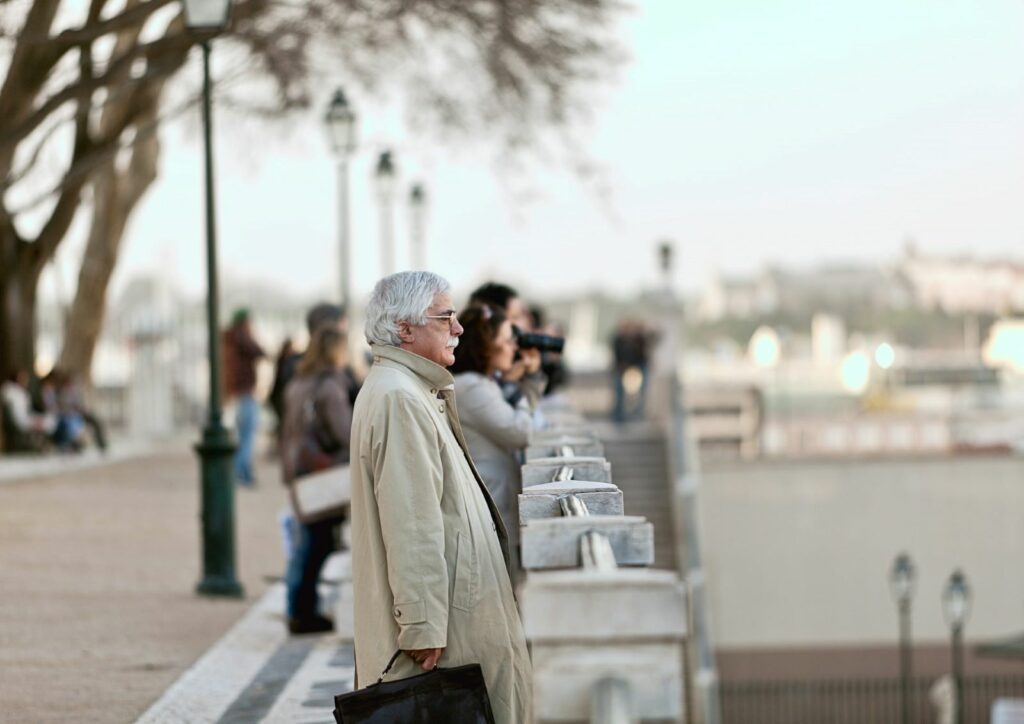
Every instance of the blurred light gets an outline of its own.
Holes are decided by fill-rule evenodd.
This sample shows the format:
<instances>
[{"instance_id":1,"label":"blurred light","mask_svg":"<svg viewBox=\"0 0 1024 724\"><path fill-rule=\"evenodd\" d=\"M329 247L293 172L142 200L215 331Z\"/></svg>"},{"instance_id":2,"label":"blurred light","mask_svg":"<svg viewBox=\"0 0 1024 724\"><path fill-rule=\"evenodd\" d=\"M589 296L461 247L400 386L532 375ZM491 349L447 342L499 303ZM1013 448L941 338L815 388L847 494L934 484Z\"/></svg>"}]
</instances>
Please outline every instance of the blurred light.
<instances>
[{"instance_id":1,"label":"blurred light","mask_svg":"<svg viewBox=\"0 0 1024 724\"><path fill-rule=\"evenodd\" d=\"M913 595L916 573L913 563L908 554L902 553L895 558L890 574L890 585L893 597L898 602L909 601Z\"/></svg>"},{"instance_id":2,"label":"blurred light","mask_svg":"<svg viewBox=\"0 0 1024 724\"><path fill-rule=\"evenodd\" d=\"M228 17L231 5L230 0L184 0L185 25L188 29L207 31L221 31L228 25Z\"/></svg>"},{"instance_id":3,"label":"blurred light","mask_svg":"<svg viewBox=\"0 0 1024 724\"><path fill-rule=\"evenodd\" d=\"M1024 320L999 320L993 325L983 350L983 357L986 363L992 366L1008 367L1020 372L1024 372Z\"/></svg>"},{"instance_id":4,"label":"blurred light","mask_svg":"<svg viewBox=\"0 0 1024 724\"><path fill-rule=\"evenodd\" d=\"M895 361L895 349L888 343L880 343L875 350L875 362L882 369L887 370L891 368Z\"/></svg>"},{"instance_id":5,"label":"blurred light","mask_svg":"<svg viewBox=\"0 0 1024 724\"><path fill-rule=\"evenodd\" d=\"M774 367L779 363L781 349L779 337L775 330L766 326L761 326L753 333L748 346L748 353L758 367Z\"/></svg>"},{"instance_id":6,"label":"blurred light","mask_svg":"<svg viewBox=\"0 0 1024 724\"><path fill-rule=\"evenodd\" d=\"M962 626L968 616L971 599L971 590L964 575L959 569L954 571L949 580L943 593L943 608L948 624L954 627Z\"/></svg>"},{"instance_id":7,"label":"blurred light","mask_svg":"<svg viewBox=\"0 0 1024 724\"><path fill-rule=\"evenodd\" d=\"M357 146L356 127L356 115L343 90L338 88L329 105L324 118L333 153L339 157L347 158L355 152Z\"/></svg>"},{"instance_id":8,"label":"blurred light","mask_svg":"<svg viewBox=\"0 0 1024 724\"><path fill-rule=\"evenodd\" d=\"M841 382L844 389L848 392L854 394L860 394L866 389L869 381L871 364L868 355L862 351L858 351L849 354L844 359L841 366Z\"/></svg>"}]
</instances>

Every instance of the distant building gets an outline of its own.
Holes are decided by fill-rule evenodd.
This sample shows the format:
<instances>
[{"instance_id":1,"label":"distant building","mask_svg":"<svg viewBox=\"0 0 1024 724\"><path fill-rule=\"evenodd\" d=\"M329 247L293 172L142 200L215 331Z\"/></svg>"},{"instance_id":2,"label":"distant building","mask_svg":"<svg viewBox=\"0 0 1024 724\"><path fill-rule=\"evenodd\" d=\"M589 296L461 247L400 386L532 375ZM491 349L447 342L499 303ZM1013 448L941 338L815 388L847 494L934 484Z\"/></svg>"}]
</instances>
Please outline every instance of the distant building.
<instances>
[{"instance_id":1,"label":"distant building","mask_svg":"<svg viewBox=\"0 0 1024 724\"><path fill-rule=\"evenodd\" d=\"M779 306L778 290L774 280L765 274L754 277L726 277L715 273L698 302L698 319L712 321L728 317L747 318L767 315L775 312Z\"/></svg>"},{"instance_id":2,"label":"distant building","mask_svg":"<svg viewBox=\"0 0 1024 724\"><path fill-rule=\"evenodd\" d=\"M908 281L899 270L875 266L829 265L806 271L769 267L752 277L740 278L715 275L705 289L698 304L698 317L704 321L713 321L728 317L747 318L779 314L808 314L820 311L839 313L849 310L870 308L883 309L905 308L913 303L914 295Z\"/></svg>"},{"instance_id":3,"label":"distant building","mask_svg":"<svg viewBox=\"0 0 1024 724\"><path fill-rule=\"evenodd\" d=\"M1024 264L1007 259L987 260L956 256L923 255L912 244L907 244L902 257L893 265L826 265L805 271L769 266L754 276L740 277L713 276L703 291L697 306L700 321L711 322L726 318L753 318L786 314L805 315L822 312L842 315L849 310L919 308L957 314L971 313L1004 314L1024 311Z\"/></svg>"},{"instance_id":4,"label":"distant building","mask_svg":"<svg viewBox=\"0 0 1024 724\"><path fill-rule=\"evenodd\" d=\"M951 313L980 313L1001 314L1024 310L1024 265L1007 260L982 260L969 257L945 257L920 254L913 244L908 244L900 264L901 272L910 282L914 290L916 304L927 309L938 309Z\"/></svg>"}]
</instances>

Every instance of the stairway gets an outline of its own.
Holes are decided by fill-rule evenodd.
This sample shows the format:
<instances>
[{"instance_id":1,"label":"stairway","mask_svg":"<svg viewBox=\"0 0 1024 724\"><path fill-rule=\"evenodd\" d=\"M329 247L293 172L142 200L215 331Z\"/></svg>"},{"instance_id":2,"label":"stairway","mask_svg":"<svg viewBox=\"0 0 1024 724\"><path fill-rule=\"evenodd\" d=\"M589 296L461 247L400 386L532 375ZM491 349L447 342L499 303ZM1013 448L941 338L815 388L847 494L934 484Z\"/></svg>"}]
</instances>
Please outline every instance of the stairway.
<instances>
[{"instance_id":1,"label":"stairway","mask_svg":"<svg viewBox=\"0 0 1024 724\"><path fill-rule=\"evenodd\" d=\"M643 516L654 525L655 539L655 569L677 570L676 554L666 439L663 432L655 425L641 422L618 426L609 424L598 427L605 450L605 457L610 461L615 481L623 492L624 498L625 514Z\"/></svg>"}]
</instances>

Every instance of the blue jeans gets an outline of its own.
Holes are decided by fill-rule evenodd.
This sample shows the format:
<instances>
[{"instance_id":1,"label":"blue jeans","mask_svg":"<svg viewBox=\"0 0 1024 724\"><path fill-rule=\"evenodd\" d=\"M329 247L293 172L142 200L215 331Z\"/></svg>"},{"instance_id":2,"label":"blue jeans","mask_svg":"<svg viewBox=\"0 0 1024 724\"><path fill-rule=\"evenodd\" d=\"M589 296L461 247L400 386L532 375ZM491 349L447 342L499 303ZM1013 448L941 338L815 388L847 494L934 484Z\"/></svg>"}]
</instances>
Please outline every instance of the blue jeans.
<instances>
[{"instance_id":1,"label":"blue jeans","mask_svg":"<svg viewBox=\"0 0 1024 724\"><path fill-rule=\"evenodd\" d=\"M234 475L236 480L244 485L252 485L255 481L252 462L253 452L259 417L259 405L251 394L239 396L237 401L236 418L236 428L238 439L238 445L234 459Z\"/></svg>"},{"instance_id":2,"label":"blue jeans","mask_svg":"<svg viewBox=\"0 0 1024 724\"><path fill-rule=\"evenodd\" d=\"M323 564L335 548L334 529L337 524L336 519L308 524L298 524L298 538L296 547L288 563L285 578L287 593L287 611L290 619L308 620L319 614L319 603L317 585Z\"/></svg>"}]
</instances>

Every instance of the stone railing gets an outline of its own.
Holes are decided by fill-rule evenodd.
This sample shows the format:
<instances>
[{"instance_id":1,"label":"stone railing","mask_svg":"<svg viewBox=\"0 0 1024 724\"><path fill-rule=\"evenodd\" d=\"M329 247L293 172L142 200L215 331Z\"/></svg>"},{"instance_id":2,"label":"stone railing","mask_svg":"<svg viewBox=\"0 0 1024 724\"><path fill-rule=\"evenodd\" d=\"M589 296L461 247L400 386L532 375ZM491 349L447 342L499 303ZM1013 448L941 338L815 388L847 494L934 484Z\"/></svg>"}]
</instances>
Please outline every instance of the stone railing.
<instances>
[{"instance_id":1,"label":"stone railing","mask_svg":"<svg viewBox=\"0 0 1024 724\"><path fill-rule=\"evenodd\" d=\"M533 433L523 469L523 491L519 498L521 562L526 574L520 593L524 624L533 657L535 713L538 722L589 720L606 724L624 724L644 719L684 721L684 640L686 633L686 591L676 572L648 569L654 559L654 527L642 517L624 515L623 492L613 483L611 466L603 456L603 446L582 418L569 409L548 403L543 411L550 428Z\"/></svg>"}]
</instances>

